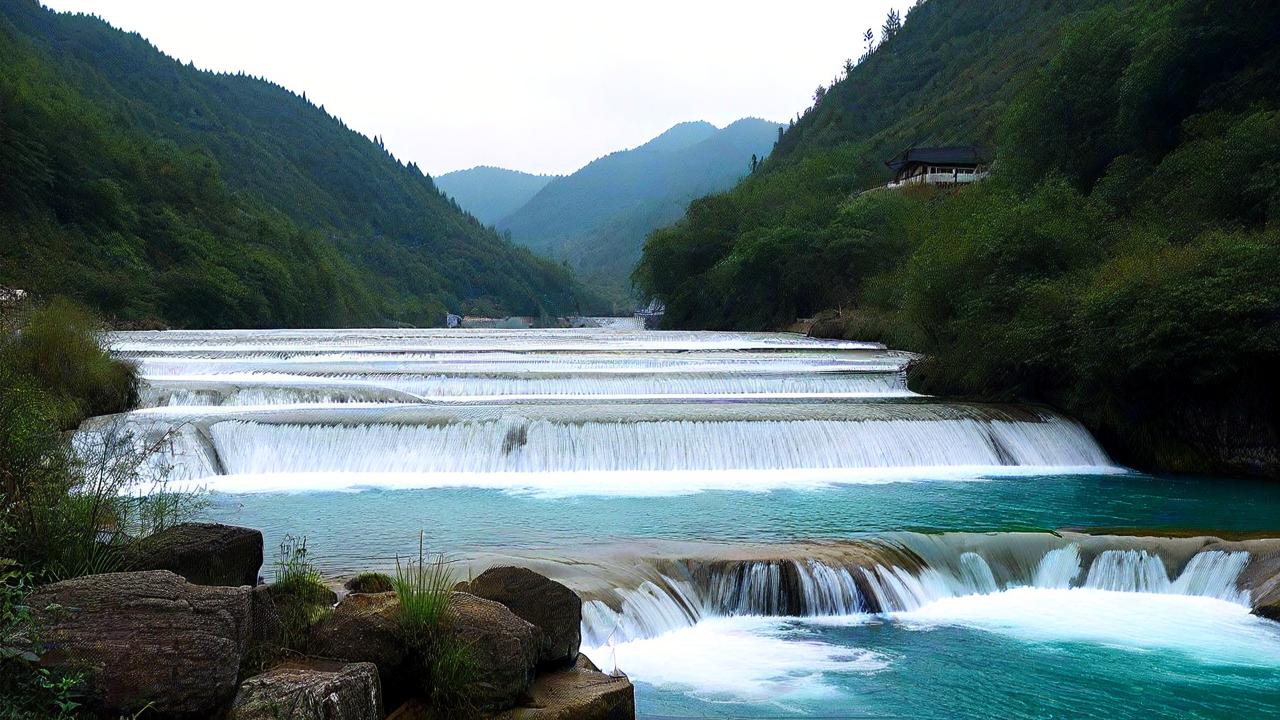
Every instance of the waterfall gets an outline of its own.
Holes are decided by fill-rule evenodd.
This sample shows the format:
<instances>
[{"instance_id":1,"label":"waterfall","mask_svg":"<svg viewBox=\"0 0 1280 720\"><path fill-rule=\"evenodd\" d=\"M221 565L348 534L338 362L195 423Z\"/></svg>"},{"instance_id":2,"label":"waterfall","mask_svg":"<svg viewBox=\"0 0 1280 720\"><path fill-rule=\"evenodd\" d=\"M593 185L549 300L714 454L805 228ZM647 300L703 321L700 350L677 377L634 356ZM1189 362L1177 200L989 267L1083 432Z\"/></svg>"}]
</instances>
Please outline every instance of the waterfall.
<instances>
[{"instance_id":1,"label":"waterfall","mask_svg":"<svg viewBox=\"0 0 1280 720\"><path fill-rule=\"evenodd\" d=\"M355 402L410 402L439 397L566 396L570 397L651 395L678 396L787 395L845 397L910 397L902 372L745 373L741 372L640 374L636 373L592 373L579 375L515 372L504 374L349 374L327 377L273 373L259 377L247 373L229 377L213 374L176 380L159 375L148 375L141 401L143 407L170 405L244 405Z\"/></svg>"},{"instance_id":2,"label":"waterfall","mask_svg":"<svg viewBox=\"0 0 1280 720\"><path fill-rule=\"evenodd\" d=\"M723 561L714 562L684 561L671 573L661 573L655 581L646 581L637 588L619 588L603 598L592 598L584 604L583 636L586 646L642 639L691 625L704 618L741 615L818 617L910 612L946 598L989 594L1022 587L1061 590L1075 588L1120 592L1203 596L1248 606L1250 593L1238 587L1238 578L1250 559L1247 551L1203 550L1193 555L1172 581L1160 556L1143 549L1108 549L1097 554L1080 580L1085 564L1079 544L1071 543L1045 552L1029 575L1000 581L987 558L975 551L959 552L947 568L878 563L844 565L820 559Z\"/></svg>"},{"instance_id":3,"label":"waterfall","mask_svg":"<svg viewBox=\"0 0 1280 720\"><path fill-rule=\"evenodd\" d=\"M492 421L468 421L427 424L296 425L229 420L212 424L209 432L221 462L230 474L305 473L532 473L602 471L848 469L956 467L1112 467L1104 452L1074 423L1057 417L1036 421L961 418L870 420L677 420L614 422L569 422L511 417Z\"/></svg>"}]
</instances>

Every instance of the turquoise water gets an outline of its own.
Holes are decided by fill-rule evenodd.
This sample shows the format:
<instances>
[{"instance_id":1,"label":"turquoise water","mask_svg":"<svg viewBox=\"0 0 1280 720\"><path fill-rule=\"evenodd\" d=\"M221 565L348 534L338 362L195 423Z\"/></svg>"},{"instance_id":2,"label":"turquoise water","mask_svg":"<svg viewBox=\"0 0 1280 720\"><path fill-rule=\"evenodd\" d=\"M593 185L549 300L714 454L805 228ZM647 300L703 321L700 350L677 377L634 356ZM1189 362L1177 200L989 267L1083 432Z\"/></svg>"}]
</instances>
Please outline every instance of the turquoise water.
<instances>
[{"instance_id":1,"label":"turquoise water","mask_svg":"<svg viewBox=\"0 0 1280 720\"><path fill-rule=\"evenodd\" d=\"M172 452L155 466L181 483L210 489L207 519L263 529L269 556L284 536L306 537L311 558L331 575L392 567L396 556L416 552L419 535L467 568L494 562L527 563L572 585L584 598L584 653L634 679L641 717L1178 718L1280 717L1280 625L1251 615L1244 576L1275 558L1277 543L1225 544L1087 537L1057 530L1121 528L1152 535L1189 529L1280 536L1280 484L1146 475L1116 467L1081 426L1044 408L991 406L917 396L907 390L901 369L910 356L865 343L830 343L783 334L649 333L614 328L556 331L339 330L118 333L112 339L117 352L140 363L147 408L115 422L139 433L172 432Z\"/></svg>"},{"instance_id":2,"label":"turquoise water","mask_svg":"<svg viewBox=\"0 0 1280 720\"><path fill-rule=\"evenodd\" d=\"M797 620L781 620L767 631L777 645L808 645L809 653L796 658L765 643L739 644L728 629L718 638L680 638L654 650L664 658L711 641L716 648L689 660L720 668L707 673L688 671L681 686L682 667L666 670L673 680L660 686L643 682L637 685L638 705L654 717L993 718L1255 718L1280 717L1280 678L1274 653L1280 644L1280 630L1262 620L1209 611L1205 629L1218 635L1196 638L1199 647L1154 647L1118 642L1083 642L1064 637L1043 636L1032 639L961 624L919 625L907 620L871 619L845 627L810 624ZM749 677L724 653L746 650L771 659L778 674L771 678ZM1176 621L1150 623L1150 633L1179 633ZM1043 613L1057 610L1047 602ZM1198 609L1182 609L1184 617Z\"/></svg>"},{"instance_id":3,"label":"turquoise water","mask_svg":"<svg viewBox=\"0 0 1280 720\"><path fill-rule=\"evenodd\" d=\"M1223 532L1280 531L1280 485L1264 482L1161 478L1134 474L1019 477L957 482L935 481L842 486L817 490L753 492L714 491L661 497L557 497L470 488L303 493L212 494L209 519L263 529L270 549L285 535L307 536L315 558L327 571L348 573L387 564L390 558L414 549L421 529L434 549L449 552L528 550L645 539L768 542L849 538L871 533L899 530L944 531L1058 530L1065 527L1178 529L1207 528Z\"/></svg>"}]
</instances>

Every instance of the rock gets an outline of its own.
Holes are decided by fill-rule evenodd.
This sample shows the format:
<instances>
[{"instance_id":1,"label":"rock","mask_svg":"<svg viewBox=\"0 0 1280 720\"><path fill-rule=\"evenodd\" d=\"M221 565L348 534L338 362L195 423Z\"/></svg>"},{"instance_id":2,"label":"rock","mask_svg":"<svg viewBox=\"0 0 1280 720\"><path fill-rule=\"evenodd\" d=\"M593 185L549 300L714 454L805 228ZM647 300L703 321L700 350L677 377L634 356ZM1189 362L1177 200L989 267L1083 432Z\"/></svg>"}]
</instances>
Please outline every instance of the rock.
<instances>
[{"instance_id":1,"label":"rock","mask_svg":"<svg viewBox=\"0 0 1280 720\"><path fill-rule=\"evenodd\" d=\"M449 630L466 649L475 666L477 677L464 692L479 710L496 710L513 706L525 697L533 681L540 650L539 628L519 617L504 605L463 592L452 592Z\"/></svg>"},{"instance_id":2,"label":"rock","mask_svg":"<svg viewBox=\"0 0 1280 720\"><path fill-rule=\"evenodd\" d=\"M585 656L581 656L573 668L540 674L530 690L530 698L523 706L500 712L491 716L493 720L635 720L634 687L626 676L614 677L600 672Z\"/></svg>"},{"instance_id":3,"label":"rock","mask_svg":"<svg viewBox=\"0 0 1280 720\"><path fill-rule=\"evenodd\" d=\"M339 603L331 615L316 628L313 634L313 653L322 657L349 662L363 662L375 664L385 679L400 673L409 655L401 636L399 618L399 604L394 591L373 594L351 594Z\"/></svg>"},{"instance_id":4,"label":"rock","mask_svg":"<svg viewBox=\"0 0 1280 720\"><path fill-rule=\"evenodd\" d=\"M250 589L243 587L211 587L192 584L169 571L144 571L86 576L41 587L30 598L45 650L40 662L47 667L85 671L89 705L106 713L130 715L152 702L151 712L164 716L206 718L218 714L234 696L238 670L247 643L250 620Z\"/></svg>"},{"instance_id":5,"label":"rock","mask_svg":"<svg viewBox=\"0 0 1280 720\"><path fill-rule=\"evenodd\" d=\"M288 663L248 679L242 684L227 720L382 720L383 704L377 668L369 663L344 664L313 660Z\"/></svg>"},{"instance_id":6,"label":"rock","mask_svg":"<svg viewBox=\"0 0 1280 720\"><path fill-rule=\"evenodd\" d=\"M465 585L465 591L482 598L502 603L518 616L538 627L542 637L540 664L544 667L562 667L572 665L578 658L582 616L582 602L578 595L565 586L529 569L509 566L491 568Z\"/></svg>"},{"instance_id":7,"label":"rock","mask_svg":"<svg viewBox=\"0 0 1280 720\"><path fill-rule=\"evenodd\" d=\"M212 523L183 523L131 543L126 550L126 565L135 570L167 570L177 574L196 584L229 586L256 585L259 571L263 564L263 536L259 530Z\"/></svg>"}]
</instances>

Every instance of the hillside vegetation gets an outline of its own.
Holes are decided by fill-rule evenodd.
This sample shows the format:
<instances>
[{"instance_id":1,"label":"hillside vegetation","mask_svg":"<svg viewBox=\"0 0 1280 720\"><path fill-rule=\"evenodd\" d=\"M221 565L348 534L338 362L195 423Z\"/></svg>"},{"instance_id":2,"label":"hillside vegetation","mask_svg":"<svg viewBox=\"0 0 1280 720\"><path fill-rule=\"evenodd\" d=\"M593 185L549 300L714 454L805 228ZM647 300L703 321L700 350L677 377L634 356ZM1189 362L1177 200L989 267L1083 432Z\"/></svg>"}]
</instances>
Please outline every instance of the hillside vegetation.
<instances>
[{"instance_id":1,"label":"hillside vegetation","mask_svg":"<svg viewBox=\"0 0 1280 720\"><path fill-rule=\"evenodd\" d=\"M400 163L380 146L286 89L252 77L204 72L166 57L138 35L121 32L92 17L53 13L31 0L13 0L0 5L0 215L0 283L47 295L65 293L121 321L158 321L196 327L441 323L446 309L536 314L570 312L578 302L569 271L508 243L456 207L415 165Z\"/></svg>"},{"instance_id":2,"label":"hillside vegetation","mask_svg":"<svg viewBox=\"0 0 1280 720\"><path fill-rule=\"evenodd\" d=\"M778 124L748 117L720 129L706 122L679 123L644 145L605 156L564 177L556 178L524 205L497 223L500 230L510 233L512 240L555 259L566 261L585 278L610 291L615 298L628 298L628 277L638 258L646 234L681 217L689 201L705 194L726 189L750 171L753 155L762 159L778 136Z\"/></svg>"},{"instance_id":3,"label":"hillside vegetation","mask_svg":"<svg viewBox=\"0 0 1280 720\"><path fill-rule=\"evenodd\" d=\"M438 188L457 202L459 206L490 227L526 203L557 176L539 175L489 166L479 166L473 168L447 173L434 178Z\"/></svg>"},{"instance_id":4,"label":"hillside vegetation","mask_svg":"<svg viewBox=\"0 0 1280 720\"><path fill-rule=\"evenodd\" d=\"M787 133L764 168L729 193L696 201L683 221L650 236L636 277L643 289L667 299L669 323L683 327L768 327L822 312L821 333L884 340L931 356L913 371L913 385L927 391L993 399L1048 401L1083 419L1121 459L1145 466L1280 474L1280 385L1273 372L1280 362L1280 50L1273 41L1280 10L1274 3L1205 1L1056 3L1046 8L929 0L910 13L903 28L831 90ZM966 189L858 192L887 179L880 162L898 145L985 143L996 149L992 178Z\"/></svg>"}]
</instances>

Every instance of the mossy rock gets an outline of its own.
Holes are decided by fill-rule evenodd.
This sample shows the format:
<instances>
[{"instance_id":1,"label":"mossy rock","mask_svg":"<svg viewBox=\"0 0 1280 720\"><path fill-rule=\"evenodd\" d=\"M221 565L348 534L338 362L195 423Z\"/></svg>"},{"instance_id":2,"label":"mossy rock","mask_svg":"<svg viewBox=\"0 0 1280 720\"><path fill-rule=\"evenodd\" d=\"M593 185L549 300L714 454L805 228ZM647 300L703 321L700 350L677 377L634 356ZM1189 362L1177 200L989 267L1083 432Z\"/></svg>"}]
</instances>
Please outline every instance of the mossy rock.
<instances>
[{"instance_id":1,"label":"mossy rock","mask_svg":"<svg viewBox=\"0 0 1280 720\"><path fill-rule=\"evenodd\" d=\"M389 592L393 590L392 578L384 573L376 572L365 572L354 576L345 583L344 587L352 594L369 594Z\"/></svg>"}]
</instances>

